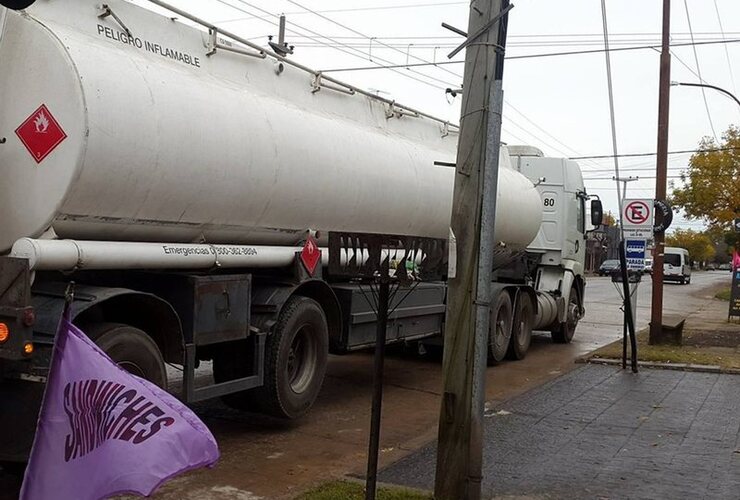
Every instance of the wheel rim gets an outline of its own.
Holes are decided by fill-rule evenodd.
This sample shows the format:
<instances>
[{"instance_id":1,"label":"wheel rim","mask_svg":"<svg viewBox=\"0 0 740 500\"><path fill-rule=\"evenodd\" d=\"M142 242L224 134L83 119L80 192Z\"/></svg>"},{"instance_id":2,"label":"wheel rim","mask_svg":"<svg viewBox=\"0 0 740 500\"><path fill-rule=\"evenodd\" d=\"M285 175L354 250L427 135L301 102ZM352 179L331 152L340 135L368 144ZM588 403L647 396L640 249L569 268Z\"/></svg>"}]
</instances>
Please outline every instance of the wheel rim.
<instances>
[{"instance_id":1,"label":"wheel rim","mask_svg":"<svg viewBox=\"0 0 740 500\"><path fill-rule=\"evenodd\" d=\"M567 322L568 326L571 331L577 326L578 320L578 300L577 293L573 290L570 297Z\"/></svg>"},{"instance_id":2,"label":"wheel rim","mask_svg":"<svg viewBox=\"0 0 740 500\"><path fill-rule=\"evenodd\" d=\"M288 379L290 387L295 393L303 393L309 386L316 368L316 344L312 329L307 325L305 325L298 330L293 338L288 354L287 371Z\"/></svg>"},{"instance_id":3,"label":"wheel rim","mask_svg":"<svg viewBox=\"0 0 740 500\"><path fill-rule=\"evenodd\" d=\"M493 333L493 350L496 357L501 357L506 352L510 339L510 332L507 332L507 326L511 321L511 312L504 307L499 307L497 311L495 320L496 324Z\"/></svg>"},{"instance_id":4,"label":"wheel rim","mask_svg":"<svg viewBox=\"0 0 740 500\"><path fill-rule=\"evenodd\" d=\"M527 306L521 308L520 318L517 335L517 342L520 347L526 347L529 343L530 338L530 334L532 330L532 316L530 313L530 308Z\"/></svg>"}]
</instances>

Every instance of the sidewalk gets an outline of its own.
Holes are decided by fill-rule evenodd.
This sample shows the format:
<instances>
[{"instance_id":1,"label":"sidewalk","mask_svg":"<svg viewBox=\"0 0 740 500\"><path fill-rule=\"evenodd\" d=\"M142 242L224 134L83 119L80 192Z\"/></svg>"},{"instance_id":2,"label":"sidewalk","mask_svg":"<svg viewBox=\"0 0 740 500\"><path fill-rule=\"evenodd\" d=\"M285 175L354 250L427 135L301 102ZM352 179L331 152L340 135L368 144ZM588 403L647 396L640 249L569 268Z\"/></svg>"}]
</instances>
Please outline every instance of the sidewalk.
<instances>
[{"instance_id":1,"label":"sidewalk","mask_svg":"<svg viewBox=\"0 0 740 500\"><path fill-rule=\"evenodd\" d=\"M637 375L612 367L587 365L505 403L487 413L485 424L483 498L504 496L563 499L626 498L662 499L704 498L729 499L740 498L740 376L732 375L644 369ZM431 445L383 470L380 479L385 482L426 489L433 489L436 447Z\"/></svg>"}]
</instances>

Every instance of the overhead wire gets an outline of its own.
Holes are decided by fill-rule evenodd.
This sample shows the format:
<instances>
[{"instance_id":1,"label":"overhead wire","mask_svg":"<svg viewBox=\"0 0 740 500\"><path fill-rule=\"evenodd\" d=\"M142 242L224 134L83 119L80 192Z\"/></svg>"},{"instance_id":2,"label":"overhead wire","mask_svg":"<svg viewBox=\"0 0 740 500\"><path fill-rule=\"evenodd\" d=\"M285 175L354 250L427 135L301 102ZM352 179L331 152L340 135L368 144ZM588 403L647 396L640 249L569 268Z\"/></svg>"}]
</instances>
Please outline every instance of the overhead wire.
<instances>
[{"instance_id":1,"label":"overhead wire","mask_svg":"<svg viewBox=\"0 0 740 500\"><path fill-rule=\"evenodd\" d=\"M730 77L734 93L737 93L737 89L735 83L731 60L728 48L726 44L724 47ZM722 38L725 39L725 34L719 9L718 5L717 0L714 0L714 5Z\"/></svg>"},{"instance_id":2,"label":"overhead wire","mask_svg":"<svg viewBox=\"0 0 740 500\"><path fill-rule=\"evenodd\" d=\"M365 60L367 55L363 52L349 47L351 51L344 48L342 43L337 41L330 37L316 32L295 23L291 23L292 28L286 30L292 33L297 33L305 36L306 32L316 36L316 40L326 39L336 44L336 46L325 42L324 45L354 57ZM446 88L430 82L400 71L392 71L395 73L423 84L441 90ZM251 14L251 12L244 8L230 3L223 0L215 0L219 3L243 13ZM247 6L277 18L277 15L243 0L234 0L239 3ZM435 80L449 86L449 83L419 72L413 72L431 80ZM280 25L276 22L266 18L261 20L275 26ZM380 64L373 61L377 68L390 69L392 68L385 68ZM392 62L378 57L377 59L386 63ZM301 29L304 33L298 33L294 28Z\"/></svg>"},{"instance_id":3,"label":"overhead wire","mask_svg":"<svg viewBox=\"0 0 740 500\"><path fill-rule=\"evenodd\" d=\"M456 60L454 61L446 61L423 63L414 63L391 65L379 65L368 67L350 67L325 69L321 70L323 73L358 71L397 68L406 68L430 66L440 66L456 64L464 64L463 60ZM513 56L505 56L505 60L514 60L568 56L597 54L604 53L606 49L594 49L590 50L567 51L519 55ZM673 47L695 46L712 45L722 45L740 42L740 39L728 39L726 40L720 40L700 42L674 43L669 46ZM651 50L661 47L658 45L643 45L641 46L610 48L608 52L618 52L638 50Z\"/></svg>"},{"instance_id":4,"label":"overhead wire","mask_svg":"<svg viewBox=\"0 0 740 500\"><path fill-rule=\"evenodd\" d=\"M718 148L698 149L693 149L670 151L667 153L670 155L692 153L704 153L740 150L740 147L722 147ZM657 152L645 152L643 153L635 153L619 154L618 158L639 157L656 156ZM610 155L597 155L574 157L570 157L571 160L596 159L610 159L614 157L614 155Z\"/></svg>"},{"instance_id":5,"label":"overhead wire","mask_svg":"<svg viewBox=\"0 0 740 500\"><path fill-rule=\"evenodd\" d=\"M453 2L427 3L419 4L392 5L384 6L371 6L347 8L331 9L316 11L323 13L343 13L350 12L373 11L398 10L402 9L436 7L467 4L469 2L461 1L455 1ZM220 21L221 24L226 23L237 22L255 19L262 19L262 16L251 16L249 17L245 17ZM304 11L298 11L294 12L285 12L284 15L297 15L308 14Z\"/></svg>"},{"instance_id":6,"label":"overhead wire","mask_svg":"<svg viewBox=\"0 0 740 500\"><path fill-rule=\"evenodd\" d=\"M700 87L711 130L716 143L720 143L716 132L706 96L706 88ZM701 75L701 70L696 45L692 45L692 48L696 64L697 74L701 84L706 83ZM683 0L688 24L689 32L693 43L694 38L690 14L688 4L688 0Z\"/></svg>"},{"instance_id":7,"label":"overhead wire","mask_svg":"<svg viewBox=\"0 0 740 500\"><path fill-rule=\"evenodd\" d=\"M374 38L347 25L337 21L321 13L310 8L295 0L286 0L291 4L310 12L320 18L344 29L354 34L369 40L373 40ZM525 115L522 111L516 110L523 118L550 137L567 148L573 150ZM389 48L397 52L424 63L429 63L433 62L417 56L410 56L408 52L404 52L401 50L379 41L378 45ZM547 144L547 141L543 141L536 135L509 118L508 120L513 125L519 128L541 142ZM440 69L462 80L464 76L444 68ZM568 154L558 148L548 144L553 149L568 157ZM515 109L511 104L506 101L508 106Z\"/></svg>"},{"instance_id":8,"label":"overhead wire","mask_svg":"<svg viewBox=\"0 0 740 500\"><path fill-rule=\"evenodd\" d=\"M374 38L335 20L303 5L294 0L287 0L288 2L313 14L352 33L372 41ZM406 56L427 63L433 62L415 56L411 56L408 52L404 53L401 49L396 48L379 41L377 43L382 46L389 48ZM462 82L463 76L445 68L441 68L439 69L459 78Z\"/></svg>"}]
</instances>

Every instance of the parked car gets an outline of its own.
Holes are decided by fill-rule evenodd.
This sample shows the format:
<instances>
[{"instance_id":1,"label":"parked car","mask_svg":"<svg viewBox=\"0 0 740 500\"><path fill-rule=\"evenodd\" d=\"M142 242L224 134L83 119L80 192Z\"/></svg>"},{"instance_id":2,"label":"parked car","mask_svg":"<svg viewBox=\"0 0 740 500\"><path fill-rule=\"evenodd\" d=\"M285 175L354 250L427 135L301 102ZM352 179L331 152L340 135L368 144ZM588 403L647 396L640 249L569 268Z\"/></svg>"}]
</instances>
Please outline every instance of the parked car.
<instances>
[{"instance_id":1,"label":"parked car","mask_svg":"<svg viewBox=\"0 0 740 500\"><path fill-rule=\"evenodd\" d=\"M652 275L653 262L653 258L646 258L645 261L644 273L651 275Z\"/></svg>"},{"instance_id":2,"label":"parked car","mask_svg":"<svg viewBox=\"0 0 740 500\"><path fill-rule=\"evenodd\" d=\"M713 271L717 269L717 267L714 263L710 263L705 266L705 270L708 271Z\"/></svg>"},{"instance_id":3,"label":"parked car","mask_svg":"<svg viewBox=\"0 0 740 500\"><path fill-rule=\"evenodd\" d=\"M609 275L616 271L620 269L620 260L605 260L601 265L598 271L599 276L604 276Z\"/></svg>"},{"instance_id":4,"label":"parked car","mask_svg":"<svg viewBox=\"0 0 740 500\"><path fill-rule=\"evenodd\" d=\"M722 263L724 264L720 264L718 268L720 270L728 271L732 271L732 267L730 263Z\"/></svg>"}]
</instances>

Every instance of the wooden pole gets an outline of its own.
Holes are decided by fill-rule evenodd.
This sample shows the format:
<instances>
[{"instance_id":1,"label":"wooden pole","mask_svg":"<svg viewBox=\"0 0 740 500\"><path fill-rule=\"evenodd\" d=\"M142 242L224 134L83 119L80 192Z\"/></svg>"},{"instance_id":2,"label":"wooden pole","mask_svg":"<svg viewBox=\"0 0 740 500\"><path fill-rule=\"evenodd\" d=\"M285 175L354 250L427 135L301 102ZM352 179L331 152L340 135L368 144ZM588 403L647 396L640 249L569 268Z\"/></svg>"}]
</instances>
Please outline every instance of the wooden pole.
<instances>
[{"instance_id":1,"label":"wooden pole","mask_svg":"<svg viewBox=\"0 0 740 500\"><path fill-rule=\"evenodd\" d=\"M660 60L660 72L659 95L656 181L655 200L666 200L667 184L668 142L669 122L670 75L671 71L670 36L670 0L663 0L662 48ZM654 257L653 255L651 317L649 335L649 344L655 344L660 343L662 339L663 299L663 272L665 244L664 232L654 234ZM656 223L660 225L663 216L659 211L656 215Z\"/></svg>"},{"instance_id":2,"label":"wooden pole","mask_svg":"<svg viewBox=\"0 0 740 500\"><path fill-rule=\"evenodd\" d=\"M481 495L482 467L482 426L485 392L485 371L487 355L491 277L501 124L503 62L507 22L506 13L496 24L491 22L509 7L509 0L488 0L472 3L470 14L466 55L460 132L456 170L451 228L456 239L456 276L449 281L445 335L443 396L440 415L435 490L436 500L478 500Z\"/></svg>"}]
</instances>

